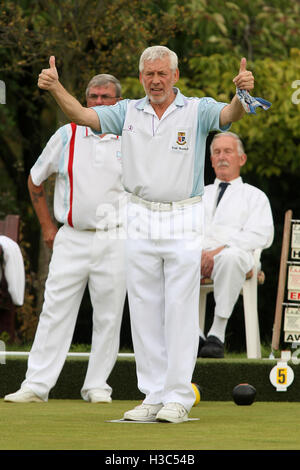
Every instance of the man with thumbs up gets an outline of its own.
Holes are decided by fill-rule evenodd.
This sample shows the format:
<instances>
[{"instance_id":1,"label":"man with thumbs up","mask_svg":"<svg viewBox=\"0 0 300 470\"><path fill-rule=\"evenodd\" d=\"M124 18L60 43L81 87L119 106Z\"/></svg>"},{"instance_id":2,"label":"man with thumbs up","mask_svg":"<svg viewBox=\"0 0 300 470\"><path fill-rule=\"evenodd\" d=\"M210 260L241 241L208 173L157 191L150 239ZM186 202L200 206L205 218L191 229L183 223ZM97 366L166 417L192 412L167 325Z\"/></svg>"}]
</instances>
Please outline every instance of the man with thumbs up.
<instances>
[{"instance_id":1,"label":"man with thumbs up","mask_svg":"<svg viewBox=\"0 0 300 470\"><path fill-rule=\"evenodd\" d=\"M191 381L197 355L199 336L198 310L200 278L201 241L203 233L203 211L202 198L204 186L203 178L206 140L208 133L213 130L227 130L231 122L241 119L245 111L237 95L228 103L219 103L211 98L186 98L175 85L179 78L178 59L176 53L163 46L154 46L146 49L140 57L139 78L147 95L143 99L135 100L124 99L113 106L86 108L67 92L59 81L54 58L50 57L50 68L41 71L37 85L42 89L49 90L63 111L72 121L89 126L98 131L122 134L123 183L130 196L128 208L128 229L132 229L133 221L137 230L128 230L126 243L127 263L127 285L131 319L132 335L137 367L138 385L145 398L141 405L125 413L124 420L149 421L155 420L179 423L188 420L188 414L195 400ZM242 59L238 75L234 79L235 85L243 90L253 90L255 77L246 68L246 60Z\"/></svg>"},{"instance_id":2,"label":"man with thumbs up","mask_svg":"<svg viewBox=\"0 0 300 470\"><path fill-rule=\"evenodd\" d=\"M38 81L38 86L42 89L50 91L63 111L69 119L80 124L88 125L95 130L100 131L101 127L100 121L98 116L93 109L85 108L74 98L67 92L59 81L58 73L56 67L55 57L51 56L49 60L49 68L41 71ZM233 122L240 120L245 113L245 111L236 94L230 104L225 104L220 113L220 127L224 127ZM254 88L254 78L252 72L247 70L247 63L246 58L241 58L240 67L238 75L234 77L233 82L238 89L250 91ZM171 102L175 100L176 95L173 91L173 86L179 78L179 70L175 71L174 83L168 83L168 92L170 96L169 100L163 100L162 104L160 107L162 111L166 109ZM145 73L140 73L140 79L148 96L150 91L145 88ZM158 107L153 98L151 104L159 116Z\"/></svg>"}]
</instances>

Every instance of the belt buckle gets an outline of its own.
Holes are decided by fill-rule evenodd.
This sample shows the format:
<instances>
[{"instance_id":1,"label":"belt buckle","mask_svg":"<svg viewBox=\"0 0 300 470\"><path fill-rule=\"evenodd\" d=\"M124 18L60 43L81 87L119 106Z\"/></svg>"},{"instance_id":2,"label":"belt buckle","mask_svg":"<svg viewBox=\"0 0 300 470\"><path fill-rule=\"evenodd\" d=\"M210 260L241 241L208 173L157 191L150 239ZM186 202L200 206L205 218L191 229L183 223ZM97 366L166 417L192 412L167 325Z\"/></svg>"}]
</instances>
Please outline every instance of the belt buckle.
<instances>
[{"instance_id":1,"label":"belt buckle","mask_svg":"<svg viewBox=\"0 0 300 470\"><path fill-rule=\"evenodd\" d=\"M171 202L163 202L165 203L160 203L161 209L163 211L171 211L173 207L173 203Z\"/></svg>"},{"instance_id":2,"label":"belt buckle","mask_svg":"<svg viewBox=\"0 0 300 470\"><path fill-rule=\"evenodd\" d=\"M159 211L160 209L160 202L156 202L152 201L151 204L151 210L154 211Z\"/></svg>"}]
</instances>

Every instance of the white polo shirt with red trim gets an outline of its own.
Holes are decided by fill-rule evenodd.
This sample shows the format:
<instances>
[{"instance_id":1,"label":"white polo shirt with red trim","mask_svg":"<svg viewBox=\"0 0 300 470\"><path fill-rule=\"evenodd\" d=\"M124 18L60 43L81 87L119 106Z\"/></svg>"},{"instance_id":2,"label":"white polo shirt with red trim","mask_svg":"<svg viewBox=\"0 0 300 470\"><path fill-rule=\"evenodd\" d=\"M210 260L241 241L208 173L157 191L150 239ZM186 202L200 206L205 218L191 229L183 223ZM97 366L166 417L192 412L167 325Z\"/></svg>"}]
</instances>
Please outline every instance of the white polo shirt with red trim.
<instances>
[{"instance_id":1,"label":"white polo shirt with red trim","mask_svg":"<svg viewBox=\"0 0 300 470\"><path fill-rule=\"evenodd\" d=\"M121 140L119 136L108 134L101 136L95 133L89 128L71 123L59 128L50 139L31 170L31 177L34 184L38 186L44 182L51 174L56 174L54 198L54 214L57 221L80 230L95 229L97 222L96 212L100 204L116 204L125 194L121 180L122 176L121 151Z\"/></svg>"}]
</instances>

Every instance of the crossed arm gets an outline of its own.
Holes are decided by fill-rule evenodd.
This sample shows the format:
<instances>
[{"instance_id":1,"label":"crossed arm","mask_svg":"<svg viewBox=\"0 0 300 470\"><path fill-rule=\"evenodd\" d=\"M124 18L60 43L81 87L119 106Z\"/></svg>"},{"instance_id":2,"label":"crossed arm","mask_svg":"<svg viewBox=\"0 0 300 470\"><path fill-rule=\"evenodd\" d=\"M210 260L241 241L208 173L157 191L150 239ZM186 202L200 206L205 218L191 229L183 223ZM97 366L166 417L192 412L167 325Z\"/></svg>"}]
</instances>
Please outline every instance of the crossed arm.
<instances>
[{"instance_id":1,"label":"crossed arm","mask_svg":"<svg viewBox=\"0 0 300 470\"><path fill-rule=\"evenodd\" d=\"M214 257L219 253L225 248L225 246L221 246L213 250L204 250L202 251L201 264L201 275L206 278L210 278L213 270L214 264Z\"/></svg>"}]
</instances>

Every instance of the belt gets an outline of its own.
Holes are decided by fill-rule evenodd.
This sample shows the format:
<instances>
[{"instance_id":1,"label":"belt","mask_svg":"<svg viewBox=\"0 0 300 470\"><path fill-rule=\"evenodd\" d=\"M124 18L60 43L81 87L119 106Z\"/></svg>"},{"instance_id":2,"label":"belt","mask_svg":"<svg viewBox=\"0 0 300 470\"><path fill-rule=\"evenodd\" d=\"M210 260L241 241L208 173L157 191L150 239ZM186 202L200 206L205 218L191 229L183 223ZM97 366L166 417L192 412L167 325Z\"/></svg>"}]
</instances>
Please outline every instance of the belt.
<instances>
[{"instance_id":1,"label":"belt","mask_svg":"<svg viewBox=\"0 0 300 470\"><path fill-rule=\"evenodd\" d=\"M81 229L75 228L67 224L58 224L58 226L59 228L66 227L73 230L80 232L90 231L91 232L96 232L96 228L85 228Z\"/></svg>"},{"instance_id":2,"label":"belt","mask_svg":"<svg viewBox=\"0 0 300 470\"><path fill-rule=\"evenodd\" d=\"M99 228L92 228L84 229L83 231L95 232L100 231L107 231L120 228L124 225L122 223L118 223L118 224L110 226L107 225L103 227Z\"/></svg>"},{"instance_id":3,"label":"belt","mask_svg":"<svg viewBox=\"0 0 300 470\"><path fill-rule=\"evenodd\" d=\"M202 196L197 196L193 197L183 200L171 202L159 202L149 201L141 198L133 194L131 194L130 198L131 202L139 204L153 211L170 211L185 207L185 206L192 205L198 203L202 200Z\"/></svg>"}]
</instances>

